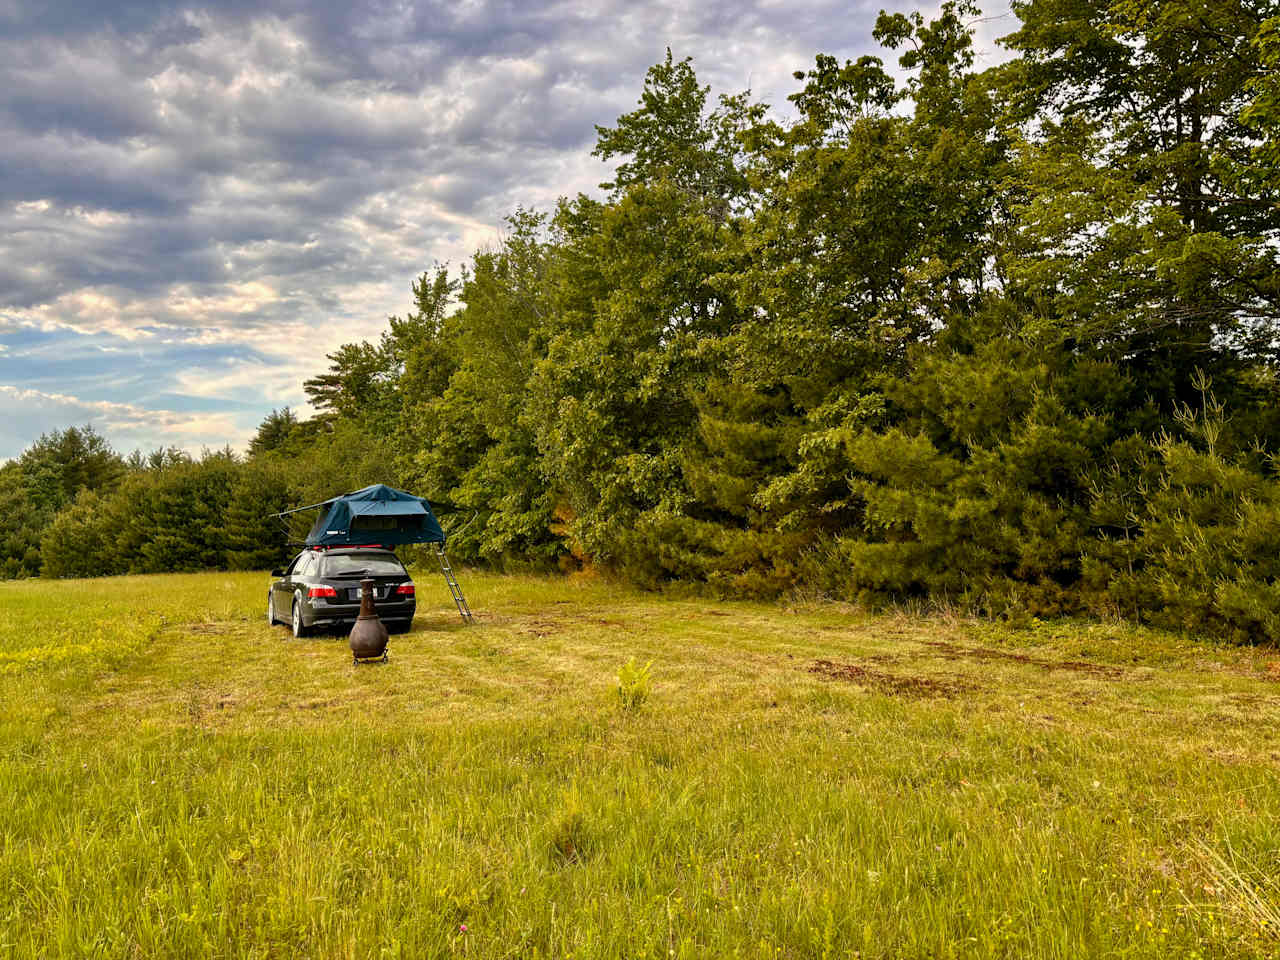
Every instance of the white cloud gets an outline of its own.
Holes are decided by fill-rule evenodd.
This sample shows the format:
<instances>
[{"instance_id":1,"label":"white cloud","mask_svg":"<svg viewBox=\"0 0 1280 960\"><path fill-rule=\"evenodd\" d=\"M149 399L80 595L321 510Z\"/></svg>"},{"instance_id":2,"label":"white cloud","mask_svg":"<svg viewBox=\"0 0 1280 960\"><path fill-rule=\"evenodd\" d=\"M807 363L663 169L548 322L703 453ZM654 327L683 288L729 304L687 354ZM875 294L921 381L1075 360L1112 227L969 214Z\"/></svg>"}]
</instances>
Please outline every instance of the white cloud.
<instances>
[{"instance_id":1,"label":"white cloud","mask_svg":"<svg viewBox=\"0 0 1280 960\"><path fill-rule=\"evenodd\" d=\"M235 447L245 446L253 432L229 412L186 412L147 408L129 403L87 400L74 396L0 384L0 451L8 450L15 454L40 434L74 424L91 424L108 438L118 449L127 450L136 446L145 449L173 445L197 455L204 447L219 448L228 443Z\"/></svg>"},{"instance_id":2,"label":"white cloud","mask_svg":"<svg viewBox=\"0 0 1280 960\"><path fill-rule=\"evenodd\" d=\"M175 389L184 395L212 399L236 400L250 393L275 407L291 406L297 408L305 403L305 395L301 385L303 379L317 371L313 363L270 363L233 361L220 368L189 367L175 374Z\"/></svg>"},{"instance_id":3,"label":"white cloud","mask_svg":"<svg viewBox=\"0 0 1280 960\"><path fill-rule=\"evenodd\" d=\"M5 312L9 327L37 329L46 332L63 330L83 335L106 333L131 341L151 338L155 334L143 326L154 321L149 302L139 299L122 301L111 294L92 288L87 288L59 296L52 301L28 308L12 308Z\"/></svg>"}]
</instances>

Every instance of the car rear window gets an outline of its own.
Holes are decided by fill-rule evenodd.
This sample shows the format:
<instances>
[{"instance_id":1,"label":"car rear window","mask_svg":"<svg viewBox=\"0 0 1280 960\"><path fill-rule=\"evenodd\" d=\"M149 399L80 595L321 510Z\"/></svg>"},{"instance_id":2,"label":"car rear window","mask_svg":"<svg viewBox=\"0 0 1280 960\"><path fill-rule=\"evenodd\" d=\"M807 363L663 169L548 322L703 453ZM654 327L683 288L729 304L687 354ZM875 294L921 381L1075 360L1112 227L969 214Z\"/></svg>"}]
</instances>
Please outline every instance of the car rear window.
<instances>
[{"instance_id":1,"label":"car rear window","mask_svg":"<svg viewBox=\"0 0 1280 960\"><path fill-rule=\"evenodd\" d=\"M358 574L372 576L402 575L406 572L397 558L384 554L331 554L325 557L323 575L329 577L352 576Z\"/></svg>"}]
</instances>

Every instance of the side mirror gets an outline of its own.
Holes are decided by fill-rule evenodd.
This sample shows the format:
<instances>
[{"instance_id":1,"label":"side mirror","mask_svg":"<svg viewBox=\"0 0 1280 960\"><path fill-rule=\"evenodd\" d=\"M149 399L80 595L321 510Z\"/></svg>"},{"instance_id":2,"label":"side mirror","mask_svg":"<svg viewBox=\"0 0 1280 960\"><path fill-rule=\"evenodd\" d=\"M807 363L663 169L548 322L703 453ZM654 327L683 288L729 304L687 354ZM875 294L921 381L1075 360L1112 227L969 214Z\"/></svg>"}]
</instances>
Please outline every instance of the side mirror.
<instances>
[{"instance_id":1,"label":"side mirror","mask_svg":"<svg viewBox=\"0 0 1280 960\"><path fill-rule=\"evenodd\" d=\"M285 575L285 571L280 568L271 570L271 576L276 577L282 577Z\"/></svg>"}]
</instances>

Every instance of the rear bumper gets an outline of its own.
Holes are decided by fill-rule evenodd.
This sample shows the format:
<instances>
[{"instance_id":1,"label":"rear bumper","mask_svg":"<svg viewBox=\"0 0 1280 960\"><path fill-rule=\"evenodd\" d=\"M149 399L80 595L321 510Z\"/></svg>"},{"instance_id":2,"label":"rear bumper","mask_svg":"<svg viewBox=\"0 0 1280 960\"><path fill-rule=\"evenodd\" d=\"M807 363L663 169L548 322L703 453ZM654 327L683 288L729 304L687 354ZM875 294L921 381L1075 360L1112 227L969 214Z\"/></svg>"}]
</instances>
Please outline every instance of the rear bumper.
<instances>
[{"instance_id":1,"label":"rear bumper","mask_svg":"<svg viewBox=\"0 0 1280 960\"><path fill-rule=\"evenodd\" d=\"M344 626L354 624L359 614L359 604L320 604L312 602L303 607L303 621L307 627ZM382 601L376 605L377 614L382 621L411 621L416 613L416 600L398 602Z\"/></svg>"}]
</instances>

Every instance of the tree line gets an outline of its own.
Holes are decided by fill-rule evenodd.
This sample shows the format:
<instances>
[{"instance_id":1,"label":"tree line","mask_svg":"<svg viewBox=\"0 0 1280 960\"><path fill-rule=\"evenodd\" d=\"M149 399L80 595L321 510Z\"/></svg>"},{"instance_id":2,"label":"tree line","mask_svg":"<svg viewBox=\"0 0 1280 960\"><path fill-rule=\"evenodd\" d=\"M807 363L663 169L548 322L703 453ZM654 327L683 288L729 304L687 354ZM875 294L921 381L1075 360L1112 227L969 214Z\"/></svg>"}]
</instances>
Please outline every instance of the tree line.
<instances>
[{"instance_id":1,"label":"tree line","mask_svg":"<svg viewBox=\"0 0 1280 960\"><path fill-rule=\"evenodd\" d=\"M980 69L972 40L977 7L954 0L935 18L881 13L872 31L888 57L815 58L781 113L743 93L711 96L689 61L668 56L648 72L637 108L598 132L594 155L615 167L598 195L565 197L552 211L516 210L501 240L454 272L439 266L413 282L411 306L376 341L343 345L305 385L315 416L273 410L244 456L116 458L90 430L48 436L0 471L0 494L30 505L0 520L0 572L11 577L270 564L288 533L266 534L261 514L382 480L440 500L460 518L450 549L470 562L569 569L590 564L649 587L688 580L732 596L767 596L798 588L872 604L916 598L999 615L1114 614L1241 640L1280 640L1280 509L1277 309L1280 305L1280 21L1268 0L1024 0L1000 64Z\"/></svg>"}]
</instances>

